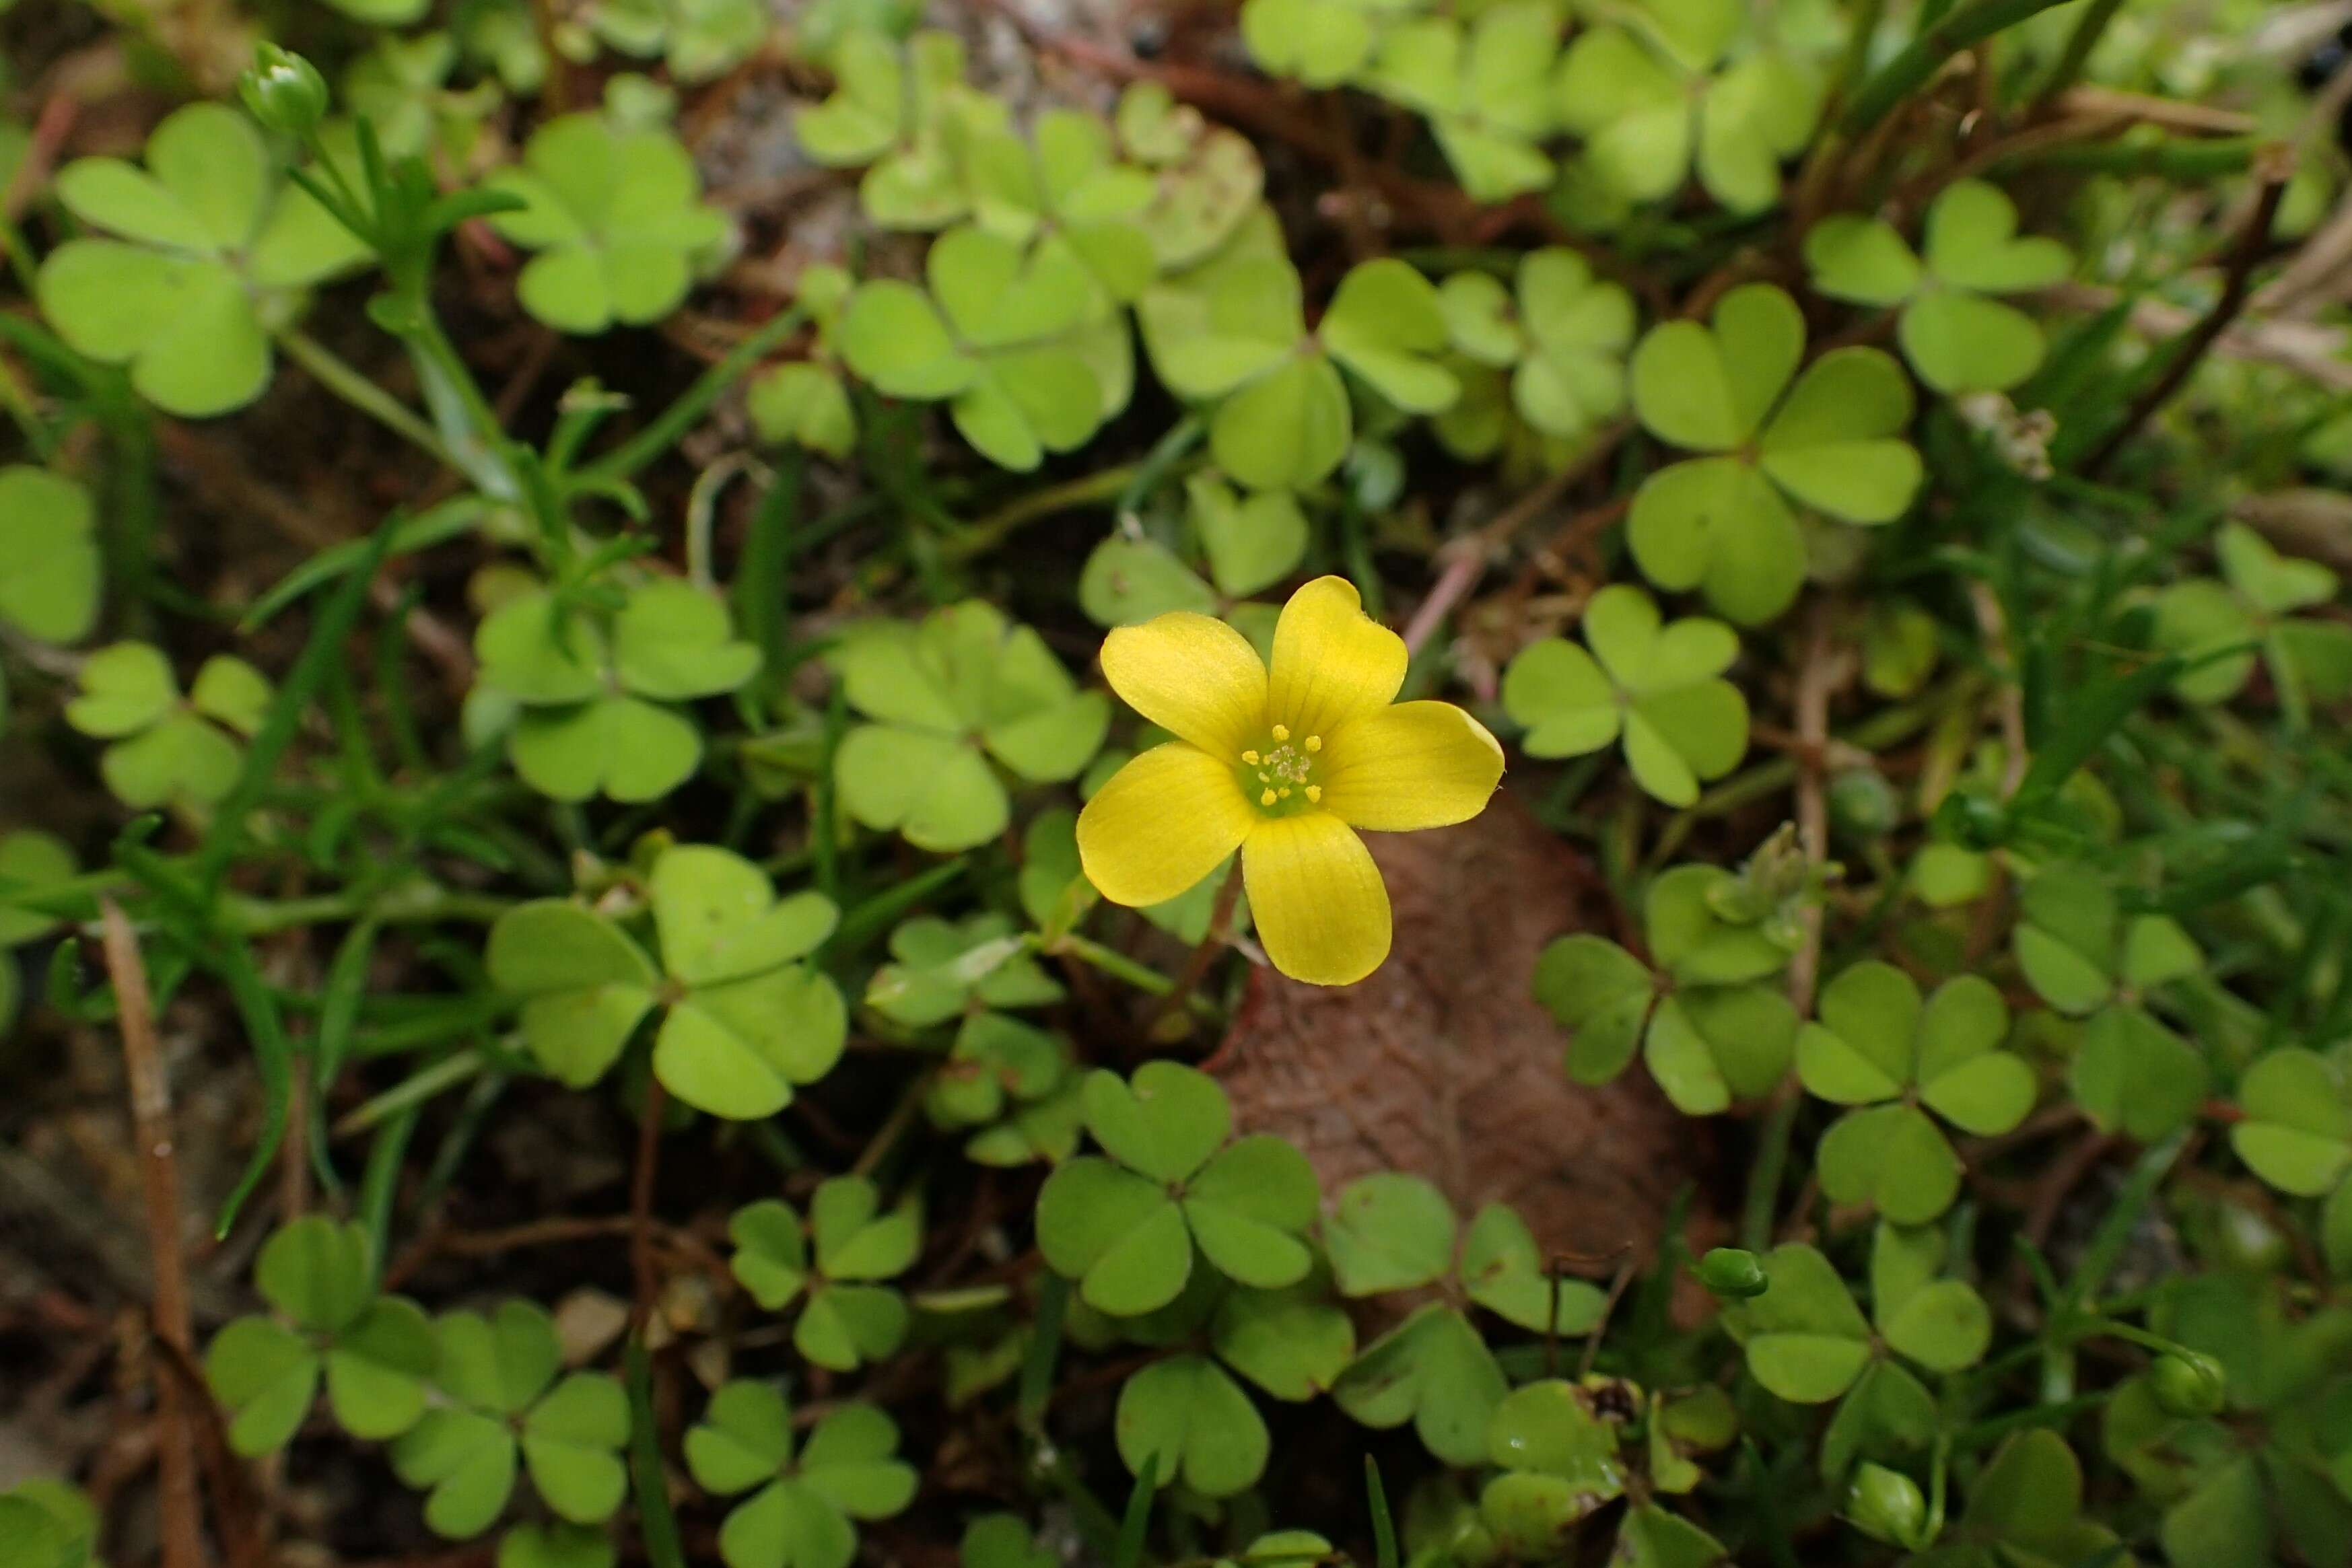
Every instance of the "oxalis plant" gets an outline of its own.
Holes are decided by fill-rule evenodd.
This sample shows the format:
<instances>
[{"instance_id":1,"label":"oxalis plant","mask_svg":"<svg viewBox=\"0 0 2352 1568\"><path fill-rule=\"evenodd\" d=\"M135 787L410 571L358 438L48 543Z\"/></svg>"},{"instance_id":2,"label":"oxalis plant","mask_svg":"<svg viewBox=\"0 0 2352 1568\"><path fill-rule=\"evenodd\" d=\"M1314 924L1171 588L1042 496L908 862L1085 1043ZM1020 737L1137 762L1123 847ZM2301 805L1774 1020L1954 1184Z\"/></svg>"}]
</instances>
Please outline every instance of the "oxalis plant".
<instances>
[{"instance_id":1,"label":"oxalis plant","mask_svg":"<svg viewBox=\"0 0 2352 1568\"><path fill-rule=\"evenodd\" d=\"M2352 702L2342 18L2326 6L2042 0L1289 0L1112 9L721 0L337 0L325 8L12 12L0 126L0 1244L5 1409L43 1471L0 1490L0 1568L464 1561L506 1568L1621 1565L1624 1568L2316 1568L2352 1562Z\"/></svg>"}]
</instances>

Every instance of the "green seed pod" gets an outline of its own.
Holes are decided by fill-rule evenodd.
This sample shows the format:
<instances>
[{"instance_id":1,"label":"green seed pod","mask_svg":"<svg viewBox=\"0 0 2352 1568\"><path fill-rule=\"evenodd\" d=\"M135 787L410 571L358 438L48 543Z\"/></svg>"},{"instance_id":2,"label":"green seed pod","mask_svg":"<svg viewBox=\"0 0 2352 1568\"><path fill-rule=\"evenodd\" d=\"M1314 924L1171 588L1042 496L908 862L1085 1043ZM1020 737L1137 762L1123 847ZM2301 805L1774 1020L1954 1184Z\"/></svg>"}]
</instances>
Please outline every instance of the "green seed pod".
<instances>
[{"instance_id":1,"label":"green seed pod","mask_svg":"<svg viewBox=\"0 0 2352 1568\"><path fill-rule=\"evenodd\" d=\"M2227 1382L2222 1367L2212 1357L2195 1352L2186 1351L2158 1357L2150 1370L2150 1382L2158 1402L2168 1414L2188 1417L2208 1416L2220 1412L2225 1400Z\"/></svg>"},{"instance_id":2,"label":"green seed pod","mask_svg":"<svg viewBox=\"0 0 2352 1568\"><path fill-rule=\"evenodd\" d=\"M1717 1296L1741 1301L1761 1295L1769 1289L1769 1281L1760 1260L1753 1252L1738 1249L1719 1248L1711 1249L1700 1260L1696 1270L1703 1284Z\"/></svg>"},{"instance_id":3,"label":"green seed pod","mask_svg":"<svg viewBox=\"0 0 2352 1568\"><path fill-rule=\"evenodd\" d=\"M1830 783L1826 798L1833 825L1843 833L1858 840L1876 840L1890 831L1900 820L1901 803L1892 786L1874 768L1858 768L1840 772Z\"/></svg>"},{"instance_id":4,"label":"green seed pod","mask_svg":"<svg viewBox=\"0 0 2352 1568\"><path fill-rule=\"evenodd\" d=\"M1865 1463L1858 1467L1848 1490L1843 1517L1854 1527L1874 1539L1913 1552L1927 1546L1926 1501L1918 1486L1906 1475L1874 1464Z\"/></svg>"}]
</instances>

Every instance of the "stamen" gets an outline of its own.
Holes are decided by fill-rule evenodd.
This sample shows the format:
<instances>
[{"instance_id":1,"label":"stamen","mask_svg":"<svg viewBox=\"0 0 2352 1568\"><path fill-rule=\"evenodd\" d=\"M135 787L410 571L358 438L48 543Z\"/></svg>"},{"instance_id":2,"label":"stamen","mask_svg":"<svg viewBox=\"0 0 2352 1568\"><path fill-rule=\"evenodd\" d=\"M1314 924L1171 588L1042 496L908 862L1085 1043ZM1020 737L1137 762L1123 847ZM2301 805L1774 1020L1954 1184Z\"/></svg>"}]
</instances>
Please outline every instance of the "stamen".
<instances>
[{"instance_id":1,"label":"stamen","mask_svg":"<svg viewBox=\"0 0 2352 1568\"><path fill-rule=\"evenodd\" d=\"M1322 797L1323 791L1320 786L1311 785L1306 787L1305 792L1307 799L1311 803L1319 803Z\"/></svg>"},{"instance_id":2,"label":"stamen","mask_svg":"<svg viewBox=\"0 0 2352 1568\"><path fill-rule=\"evenodd\" d=\"M1280 799L1287 799L1294 793L1290 788L1286 787L1278 789L1277 794Z\"/></svg>"},{"instance_id":3,"label":"stamen","mask_svg":"<svg viewBox=\"0 0 2352 1568\"><path fill-rule=\"evenodd\" d=\"M1275 804L1277 799L1276 792L1270 788L1262 792L1259 803L1263 806L1271 806Z\"/></svg>"},{"instance_id":4,"label":"stamen","mask_svg":"<svg viewBox=\"0 0 2352 1568\"><path fill-rule=\"evenodd\" d=\"M1241 760L1246 765L1255 766L1262 760L1260 753L1254 749L1246 749L1241 755Z\"/></svg>"},{"instance_id":5,"label":"stamen","mask_svg":"<svg viewBox=\"0 0 2352 1568\"><path fill-rule=\"evenodd\" d=\"M1272 737L1277 743L1288 741L1290 733L1287 727L1281 724L1276 724L1272 727Z\"/></svg>"},{"instance_id":6,"label":"stamen","mask_svg":"<svg viewBox=\"0 0 2352 1568\"><path fill-rule=\"evenodd\" d=\"M1319 752L1322 747L1322 742L1319 736L1308 736L1304 743L1306 750L1310 753Z\"/></svg>"}]
</instances>

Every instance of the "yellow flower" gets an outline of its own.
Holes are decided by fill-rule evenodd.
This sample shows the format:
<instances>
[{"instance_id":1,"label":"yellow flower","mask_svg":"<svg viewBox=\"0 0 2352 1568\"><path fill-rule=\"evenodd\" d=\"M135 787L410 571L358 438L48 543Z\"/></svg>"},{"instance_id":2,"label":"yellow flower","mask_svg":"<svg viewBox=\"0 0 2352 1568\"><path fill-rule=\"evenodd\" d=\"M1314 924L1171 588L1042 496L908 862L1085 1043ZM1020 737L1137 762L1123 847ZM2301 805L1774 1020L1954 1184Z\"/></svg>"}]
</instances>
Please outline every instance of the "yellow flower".
<instances>
[{"instance_id":1,"label":"yellow flower","mask_svg":"<svg viewBox=\"0 0 2352 1568\"><path fill-rule=\"evenodd\" d=\"M1409 662L1402 640L1362 613L1357 591L1346 579L1329 575L1303 586L1282 611L1269 671L1248 641L1222 621L1182 611L1109 632L1101 656L1111 688L1146 718L1181 737L1132 758L1087 804L1076 829L1084 872L1107 899L1133 907L1166 901L1196 884L1238 848L1257 933L1274 967L1294 978L1324 986L1354 983L1379 967L1391 946L1391 915L1382 879L1356 830L1395 831L1446 826L1477 815L1498 785L1505 757L1492 735L1461 708L1436 700L1393 704Z\"/></svg>"}]
</instances>

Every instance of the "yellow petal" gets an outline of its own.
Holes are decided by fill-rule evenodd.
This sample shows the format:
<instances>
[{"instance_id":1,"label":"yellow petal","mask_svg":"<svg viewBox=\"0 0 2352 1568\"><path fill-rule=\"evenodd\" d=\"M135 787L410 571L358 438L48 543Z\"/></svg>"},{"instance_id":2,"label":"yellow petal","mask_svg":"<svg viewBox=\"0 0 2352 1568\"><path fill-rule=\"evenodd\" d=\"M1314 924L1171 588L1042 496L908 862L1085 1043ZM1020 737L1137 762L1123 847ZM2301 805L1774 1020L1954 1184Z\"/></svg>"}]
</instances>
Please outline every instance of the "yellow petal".
<instances>
[{"instance_id":1,"label":"yellow petal","mask_svg":"<svg viewBox=\"0 0 2352 1568\"><path fill-rule=\"evenodd\" d=\"M1298 736L1328 737L1349 720L1386 706L1395 695L1406 673L1409 655L1401 638L1363 613L1356 588L1343 577L1327 576L1306 584L1294 594L1283 611L1276 631L1269 686L1268 717Z\"/></svg>"},{"instance_id":2,"label":"yellow petal","mask_svg":"<svg viewBox=\"0 0 2352 1568\"><path fill-rule=\"evenodd\" d=\"M1318 985L1350 985L1376 969L1390 951L1391 925L1391 910L1382 879L1366 847L1351 828L1326 810L1261 821L1253 828L1243 848L1245 888L1257 933L1274 967L1292 978Z\"/></svg>"},{"instance_id":3,"label":"yellow petal","mask_svg":"<svg viewBox=\"0 0 2352 1568\"><path fill-rule=\"evenodd\" d=\"M1344 725L1325 741L1322 806L1360 830L1392 831L1433 828L1465 821L1484 810L1504 770L1504 753L1494 737L1470 715L1448 702L1417 701L1387 707Z\"/></svg>"},{"instance_id":4,"label":"yellow petal","mask_svg":"<svg viewBox=\"0 0 2352 1568\"><path fill-rule=\"evenodd\" d=\"M1173 741L1129 760L1086 804L1076 826L1077 845L1086 876L1107 899L1134 907L1157 904L1189 890L1234 851L1258 818L1244 800L1233 768L1187 743Z\"/></svg>"},{"instance_id":5,"label":"yellow petal","mask_svg":"<svg viewBox=\"0 0 2352 1568\"><path fill-rule=\"evenodd\" d=\"M1114 629L1107 637L1100 655L1105 674L1114 691L1146 718L1216 757L1232 759L1258 738L1265 722L1266 674L1257 653L1240 632L1215 618L1190 612L1170 612L1139 625Z\"/></svg>"}]
</instances>

